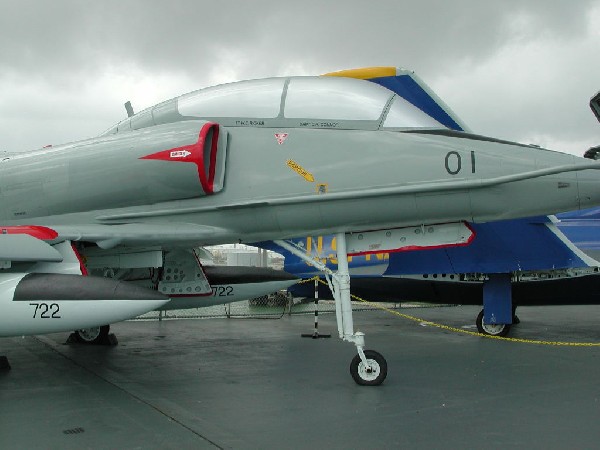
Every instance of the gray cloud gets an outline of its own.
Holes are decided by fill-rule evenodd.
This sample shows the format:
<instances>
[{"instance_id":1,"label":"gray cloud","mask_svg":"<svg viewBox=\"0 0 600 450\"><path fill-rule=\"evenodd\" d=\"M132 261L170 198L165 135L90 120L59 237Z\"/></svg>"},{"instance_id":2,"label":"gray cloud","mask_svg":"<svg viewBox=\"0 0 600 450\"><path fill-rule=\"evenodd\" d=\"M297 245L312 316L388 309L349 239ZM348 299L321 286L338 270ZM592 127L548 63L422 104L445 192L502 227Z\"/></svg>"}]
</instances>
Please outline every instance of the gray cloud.
<instances>
[{"instance_id":1,"label":"gray cloud","mask_svg":"<svg viewBox=\"0 0 600 450\"><path fill-rule=\"evenodd\" d=\"M283 74L315 74L347 68L375 65L397 65L416 70L477 131L516 140L536 139L559 143L585 143L598 137L598 126L586 105L591 94L600 88L600 64L594 56L600 53L600 36L591 23L593 16L600 20L600 0L561 1L531 1L507 0L502 2L425 0L421 2L389 0L375 2L306 0L302 2L258 1L251 2L235 1L211 2L187 0L157 1L142 0L97 2L76 0L30 1L0 1L0 66L0 149L23 149L45 144L48 139L56 143L93 135L124 116L123 102L131 97L136 108L213 83Z\"/></svg>"}]
</instances>

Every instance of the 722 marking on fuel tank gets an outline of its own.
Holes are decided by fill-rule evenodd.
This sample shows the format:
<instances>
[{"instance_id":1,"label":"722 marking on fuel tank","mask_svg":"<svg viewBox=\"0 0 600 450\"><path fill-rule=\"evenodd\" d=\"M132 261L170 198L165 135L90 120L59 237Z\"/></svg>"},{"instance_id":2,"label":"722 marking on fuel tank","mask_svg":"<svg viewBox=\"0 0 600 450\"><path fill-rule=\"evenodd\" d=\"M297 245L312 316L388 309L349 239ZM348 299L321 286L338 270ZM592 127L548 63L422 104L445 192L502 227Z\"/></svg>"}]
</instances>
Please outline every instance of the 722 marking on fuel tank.
<instances>
[{"instance_id":1,"label":"722 marking on fuel tank","mask_svg":"<svg viewBox=\"0 0 600 450\"><path fill-rule=\"evenodd\" d=\"M52 319L59 319L62 317L59 315L60 307L57 303L50 303L52 304L44 303L28 303L32 306L36 306L33 314L33 318Z\"/></svg>"},{"instance_id":2,"label":"722 marking on fuel tank","mask_svg":"<svg viewBox=\"0 0 600 450\"><path fill-rule=\"evenodd\" d=\"M215 297L232 296L234 295L233 290L233 286L213 286L212 289L212 296Z\"/></svg>"}]
</instances>

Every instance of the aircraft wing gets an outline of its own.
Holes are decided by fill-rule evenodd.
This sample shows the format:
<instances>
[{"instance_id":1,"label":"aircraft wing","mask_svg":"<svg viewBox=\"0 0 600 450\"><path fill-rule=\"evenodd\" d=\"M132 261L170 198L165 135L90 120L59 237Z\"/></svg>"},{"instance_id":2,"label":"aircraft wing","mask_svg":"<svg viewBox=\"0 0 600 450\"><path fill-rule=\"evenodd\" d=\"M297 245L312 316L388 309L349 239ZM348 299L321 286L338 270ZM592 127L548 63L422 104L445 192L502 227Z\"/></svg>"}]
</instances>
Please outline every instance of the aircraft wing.
<instances>
[{"instance_id":1,"label":"aircraft wing","mask_svg":"<svg viewBox=\"0 0 600 450\"><path fill-rule=\"evenodd\" d=\"M168 302L169 298L161 293L113 279L87 276L87 272L78 253L68 240L62 239L58 231L42 226L0 227L0 275L0 308L2 312L0 319L0 336L38 334L92 327L127 319L157 308Z\"/></svg>"},{"instance_id":2,"label":"aircraft wing","mask_svg":"<svg viewBox=\"0 0 600 450\"><path fill-rule=\"evenodd\" d=\"M208 239L213 240L221 235L230 235L231 231L221 228L187 223L169 222L161 224L149 224L131 223L111 225L93 224L66 226L57 226L52 228L58 233L58 238L62 240L94 242L102 249L107 249L122 245L126 246L157 245L161 247L182 246L198 246Z\"/></svg>"},{"instance_id":3,"label":"aircraft wing","mask_svg":"<svg viewBox=\"0 0 600 450\"><path fill-rule=\"evenodd\" d=\"M263 268L229 267L225 269L210 269L208 274L200 261L203 250L197 248L204 240L217 238L222 233L233 233L219 228L185 223L168 222L160 224L133 223L110 225L94 224L46 226L21 225L0 227L0 270L0 299L0 336L35 334L71 330L112 323L133 317L158 308L173 309L207 306L241 300L283 289L297 282L297 278L281 271ZM77 245L77 241L82 241L85 245Z\"/></svg>"},{"instance_id":4,"label":"aircraft wing","mask_svg":"<svg viewBox=\"0 0 600 450\"><path fill-rule=\"evenodd\" d=\"M60 262L64 258L53 246L58 243L66 241L74 242L83 241L96 243L101 249L108 249L120 246L157 246L163 248L186 246L187 247L199 246L205 239L213 239L226 230L220 228L184 223L148 224L129 223L116 225L98 225L94 224L53 226L52 228L41 226L20 226L0 227L0 261L25 262Z\"/></svg>"},{"instance_id":5,"label":"aircraft wing","mask_svg":"<svg viewBox=\"0 0 600 450\"><path fill-rule=\"evenodd\" d=\"M12 261L17 262L32 261L59 262L63 259L62 255L50 245L43 240L27 234L0 234L0 261Z\"/></svg>"}]
</instances>

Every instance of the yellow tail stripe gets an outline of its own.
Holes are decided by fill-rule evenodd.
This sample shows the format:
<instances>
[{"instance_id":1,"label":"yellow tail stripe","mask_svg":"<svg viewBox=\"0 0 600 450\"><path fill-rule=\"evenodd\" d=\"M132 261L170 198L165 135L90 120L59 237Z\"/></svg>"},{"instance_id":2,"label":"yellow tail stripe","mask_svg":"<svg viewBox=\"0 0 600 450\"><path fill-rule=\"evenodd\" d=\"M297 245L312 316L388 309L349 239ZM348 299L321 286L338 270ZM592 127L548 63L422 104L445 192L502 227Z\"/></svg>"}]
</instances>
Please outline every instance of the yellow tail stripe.
<instances>
[{"instance_id":1,"label":"yellow tail stripe","mask_svg":"<svg viewBox=\"0 0 600 450\"><path fill-rule=\"evenodd\" d=\"M360 79L368 79L375 78L392 76L396 76L397 72L395 67L385 67L373 67L353 69L345 70L323 74L322 76L332 76L353 78Z\"/></svg>"}]
</instances>

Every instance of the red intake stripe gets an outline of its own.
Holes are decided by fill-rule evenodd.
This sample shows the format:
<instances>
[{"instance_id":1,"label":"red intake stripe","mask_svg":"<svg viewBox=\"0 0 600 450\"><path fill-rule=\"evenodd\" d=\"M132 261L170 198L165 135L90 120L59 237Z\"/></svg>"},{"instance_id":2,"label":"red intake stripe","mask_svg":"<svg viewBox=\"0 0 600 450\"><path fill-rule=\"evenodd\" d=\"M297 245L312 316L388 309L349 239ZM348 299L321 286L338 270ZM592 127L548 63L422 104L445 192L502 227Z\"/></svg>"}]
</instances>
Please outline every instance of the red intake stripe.
<instances>
[{"instance_id":1,"label":"red intake stripe","mask_svg":"<svg viewBox=\"0 0 600 450\"><path fill-rule=\"evenodd\" d=\"M219 128L218 124L213 122L209 122L202 125L197 142L189 145L172 148L141 157L138 159L164 160L163 161L175 162L194 163L197 167L198 175L200 183L204 192L209 195L214 193L214 180L216 168L216 162L218 146ZM208 175L204 164L204 151L207 135L214 127L210 152Z\"/></svg>"}]
</instances>

